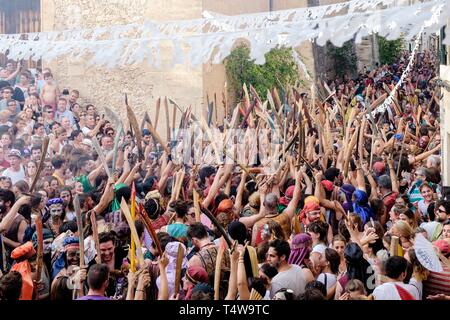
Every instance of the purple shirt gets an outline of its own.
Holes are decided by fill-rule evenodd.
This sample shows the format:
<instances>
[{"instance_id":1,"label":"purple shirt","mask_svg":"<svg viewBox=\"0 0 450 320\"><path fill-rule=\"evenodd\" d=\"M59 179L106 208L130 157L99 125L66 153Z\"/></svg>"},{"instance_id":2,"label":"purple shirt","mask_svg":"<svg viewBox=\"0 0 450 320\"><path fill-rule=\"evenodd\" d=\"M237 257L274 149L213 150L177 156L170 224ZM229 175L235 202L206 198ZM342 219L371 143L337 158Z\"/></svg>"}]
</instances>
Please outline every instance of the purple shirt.
<instances>
[{"instance_id":1,"label":"purple shirt","mask_svg":"<svg viewBox=\"0 0 450 320\"><path fill-rule=\"evenodd\" d=\"M112 300L107 297L98 295L87 295L77 299L78 300Z\"/></svg>"}]
</instances>

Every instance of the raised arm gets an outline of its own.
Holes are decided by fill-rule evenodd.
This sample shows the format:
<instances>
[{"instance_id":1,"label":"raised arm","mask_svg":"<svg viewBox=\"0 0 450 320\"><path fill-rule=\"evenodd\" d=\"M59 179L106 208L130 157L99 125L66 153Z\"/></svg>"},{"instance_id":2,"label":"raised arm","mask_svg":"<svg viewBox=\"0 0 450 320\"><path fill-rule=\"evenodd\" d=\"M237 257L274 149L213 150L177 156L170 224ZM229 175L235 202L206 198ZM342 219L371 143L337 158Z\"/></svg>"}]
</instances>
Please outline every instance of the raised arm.
<instances>
[{"instance_id":1,"label":"raised arm","mask_svg":"<svg viewBox=\"0 0 450 320\"><path fill-rule=\"evenodd\" d=\"M388 163L391 181L392 187L392 191L395 192L399 193L399 183L397 175L395 171L393 159L389 158L388 157L387 163ZM397 164L400 165L400 164L401 163Z\"/></svg>"},{"instance_id":2,"label":"raised arm","mask_svg":"<svg viewBox=\"0 0 450 320\"><path fill-rule=\"evenodd\" d=\"M174 167L174 165L172 161L169 161L161 175L161 177L158 183L158 189L161 194L163 194L163 190L164 190L166 186L167 180Z\"/></svg>"},{"instance_id":3,"label":"raised arm","mask_svg":"<svg viewBox=\"0 0 450 320\"><path fill-rule=\"evenodd\" d=\"M250 296L250 292L248 286L247 277L245 268L244 257L246 249L244 246L240 245L239 244L237 249L239 252L238 264L237 269L237 286L240 299L241 300L249 300Z\"/></svg>"},{"instance_id":4,"label":"raised arm","mask_svg":"<svg viewBox=\"0 0 450 320\"><path fill-rule=\"evenodd\" d=\"M252 215L248 217L242 217L238 220L245 225L248 229L253 227L255 223L265 217L266 213L264 202L265 195L267 194L267 185L264 186L259 188L258 193L259 191L260 197L260 211L256 214ZM254 227L253 231L257 230Z\"/></svg>"},{"instance_id":5,"label":"raised arm","mask_svg":"<svg viewBox=\"0 0 450 320\"><path fill-rule=\"evenodd\" d=\"M21 65L20 62L18 62L16 70L8 76L8 77L4 80L9 81L16 78L17 74L19 73L21 69Z\"/></svg>"},{"instance_id":6,"label":"raised arm","mask_svg":"<svg viewBox=\"0 0 450 320\"><path fill-rule=\"evenodd\" d=\"M225 300L235 300L238 292L237 283L237 275L239 252L238 252L236 243L234 243L234 248L232 253L230 253L230 273L228 285L228 291Z\"/></svg>"},{"instance_id":7,"label":"raised arm","mask_svg":"<svg viewBox=\"0 0 450 320\"><path fill-rule=\"evenodd\" d=\"M88 180L91 185L94 185L95 183L95 181L98 175L102 172L103 168L102 164L99 164L92 172L88 174Z\"/></svg>"},{"instance_id":8,"label":"raised arm","mask_svg":"<svg viewBox=\"0 0 450 320\"><path fill-rule=\"evenodd\" d=\"M361 165L361 161L359 160L355 162L357 163L357 165L356 169L357 175L356 180L357 184L357 188L362 191L366 192L365 182L363 172Z\"/></svg>"},{"instance_id":9,"label":"raised arm","mask_svg":"<svg viewBox=\"0 0 450 320\"><path fill-rule=\"evenodd\" d=\"M246 179L247 175L245 171L243 171L241 175L241 179L238 187L235 201L235 205L234 205L236 212L240 212L242 208L242 199L245 188Z\"/></svg>"},{"instance_id":10,"label":"raised arm","mask_svg":"<svg viewBox=\"0 0 450 320\"><path fill-rule=\"evenodd\" d=\"M135 166L133 168L128 175L129 176L125 179L124 183L130 186L134 180L135 178L135 176L139 171L141 164L141 162L137 162Z\"/></svg>"},{"instance_id":11,"label":"raised arm","mask_svg":"<svg viewBox=\"0 0 450 320\"><path fill-rule=\"evenodd\" d=\"M111 179L108 179L107 185L98 204L94 207L93 211L97 214L99 214L103 212L108 206L110 202L114 199L114 181L111 177Z\"/></svg>"},{"instance_id":12,"label":"raised arm","mask_svg":"<svg viewBox=\"0 0 450 320\"><path fill-rule=\"evenodd\" d=\"M0 233L2 233L8 230L11 226L20 208L25 204L29 204L30 202L30 197L26 196L23 196L17 200L14 204L9 211L0 222Z\"/></svg>"},{"instance_id":13,"label":"raised arm","mask_svg":"<svg viewBox=\"0 0 450 320\"><path fill-rule=\"evenodd\" d=\"M440 144L433 148L433 149L418 155L419 156L413 156L408 159L409 163L412 164L417 163L415 162L420 162L427 158L431 155L433 154L441 148Z\"/></svg>"},{"instance_id":14,"label":"raised arm","mask_svg":"<svg viewBox=\"0 0 450 320\"><path fill-rule=\"evenodd\" d=\"M160 277L160 287L158 295L158 300L168 300L169 298L169 293L168 280L166 270L167 264L168 266L169 261L165 254L165 252L162 257L161 257L159 261Z\"/></svg>"},{"instance_id":15,"label":"raised arm","mask_svg":"<svg viewBox=\"0 0 450 320\"><path fill-rule=\"evenodd\" d=\"M285 210L286 214L287 213L290 220L295 216L295 211L297 208L301 195L301 183L302 171L298 170L295 175L295 185L293 197L289 204Z\"/></svg>"},{"instance_id":16,"label":"raised arm","mask_svg":"<svg viewBox=\"0 0 450 320\"><path fill-rule=\"evenodd\" d=\"M100 119L96 125L93 130L90 131L87 135L87 136L93 138L91 137L95 137L98 134L101 127L105 124L105 120L104 119Z\"/></svg>"}]
</instances>

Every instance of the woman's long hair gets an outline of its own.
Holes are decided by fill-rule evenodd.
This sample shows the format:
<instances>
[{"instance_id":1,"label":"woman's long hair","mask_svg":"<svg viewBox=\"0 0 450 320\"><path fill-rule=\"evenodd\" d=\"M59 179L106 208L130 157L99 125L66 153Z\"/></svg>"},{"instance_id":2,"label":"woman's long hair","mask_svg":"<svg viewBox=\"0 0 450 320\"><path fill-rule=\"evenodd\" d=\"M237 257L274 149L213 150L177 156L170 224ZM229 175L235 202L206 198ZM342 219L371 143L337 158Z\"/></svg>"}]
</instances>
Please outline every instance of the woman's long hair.
<instances>
[{"instance_id":1,"label":"woman's long hair","mask_svg":"<svg viewBox=\"0 0 450 320\"><path fill-rule=\"evenodd\" d=\"M367 290L371 291L367 286L368 279L371 274L369 269L370 265L367 260L365 260L363 256L363 252L357 243L349 243L346 247L344 253L345 260L347 265L347 270L346 274L349 280L356 279L360 280L364 283Z\"/></svg>"}]
</instances>

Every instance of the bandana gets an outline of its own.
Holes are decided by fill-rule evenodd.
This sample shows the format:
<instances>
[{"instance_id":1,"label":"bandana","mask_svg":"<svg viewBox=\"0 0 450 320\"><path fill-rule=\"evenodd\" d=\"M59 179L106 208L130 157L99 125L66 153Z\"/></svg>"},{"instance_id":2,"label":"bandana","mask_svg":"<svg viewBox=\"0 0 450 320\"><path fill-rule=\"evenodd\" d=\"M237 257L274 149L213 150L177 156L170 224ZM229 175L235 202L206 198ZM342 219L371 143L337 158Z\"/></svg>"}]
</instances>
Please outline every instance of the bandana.
<instances>
[{"instance_id":1,"label":"bandana","mask_svg":"<svg viewBox=\"0 0 450 320\"><path fill-rule=\"evenodd\" d=\"M233 201L230 199L225 199L220 202L218 207L217 209L217 213L223 212L227 212L231 210L233 207Z\"/></svg>"},{"instance_id":2,"label":"bandana","mask_svg":"<svg viewBox=\"0 0 450 320\"><path fill-rule=\"evenodd\" d=\"M333 183L331 181L327 180L323 180L322 182L321 180L321 183L325 190L329 191L333 191L334 187Z\"/></svg>"},{"instance_id":3,"label":"bandana","mask_svg":"<svg viewBox=\"0 0 450 320\"><path fill-rule=\"evenodd\" d=\"M348 212L353 210L353 206L352 197L354 190L355 192L355 188L353 185L349 184L345 184L339 189L344 193L346 200L346 202L342 204L345 211Z\"/></svg>"},{"instance_id":4,"label":"bandana","mask_svg":"<svg viewBox=\"0 0 450 320\"><path fill-rule=\"evenodd\" d=\"M292 198L294 193L295 187L296 186L290 186L286 189L285 196L280 198L279 200L280 204L285 205L283 206L288 206L290 201Z\"/></svg>"},{"instance_id":5,"label":"bandana","mask_svg":"<svg viewBox=\"0 0 450 320\"><path fill-rule=\"evenodd\" d=\"M47 203L47 206L49 206L57 204L63 205L64 203L63 199L61 198L51 198L53 199L49 199Z\"/></svg>"},{"instance_id":6,"label":"bandana","mask_svg":"<svg viewBox=\"0 0 450 320\"><path fill-rule=\"evenodd\" d=\"M373 217L373 212L369 205L368 204L368 197L366 193L364 191L360 190L356 190L354 193L355 201L357 202L353 203L353 208L354 212L358 214L361 218L363 222L363 224L367 223L369 221L370 217Z\"/></svg>"},{"instance_id":7,"label":"bandana","mask_svg":"<svg viewBox=\"0 0 450 320\"><path fill-rule=\"evenodd\" d=\"M79 249L79 239L78 237L70 236L66 238L65 238L63 242L64 250L66 251L70 249Z\"/></svg>"},{"instance_id":8,"label":"bandana","mask_svg":"<svg viewBox=\"0 0 450 320\"><path fill-rule=\"evenodd\" d=\"M289 256L288 263L291 264L295 264L299 266L303 264L304 259L307 257L310 252L310 245L312 244L312 240L310 235L305 233L300 233L302 234L297 234L294 238L291 245L291 252Z\"/></svg>"},{"instance_id":9,"label":"bandana","mask_svg":"<svg viewBox=\"0 0 450 320\"><path fill-rule=\"evenodd\" d=\"M44 228L43 231L43 240L49 239L53 239L53 233L48 229ZM37 234L35 231L32 236L32 240L34 248L37 248L38 245L37 240Z\"/></svg>"},{"instance_id":10,"label":"bandana","mask_svg":"<svg viewBox=\"0 0 450 320\"><path fill-rule=\"evenodd\" d=\"M18 262L12 266L11 270L19 272L22 276L22 284L21 295L20 300L32 300L33 290L34 286L33 284L31 266L28 259L37 253L33 247L33 243L30 241L14 249L11 254L11 258L16 260L22 257L22 261Z\"/></svg>"},{"instance_id":11,"label":"bandana","mask_svg":"<svg viewBox=\"0 0 450 320\"><path fill-rule=\"evenodd\" d=\"M305 226L307 226L309 223L306 218L307 213L311 212L312 211L320 210L321 207L320 206L318 203L311 201L310 200L307 204L306 201L303 209L300 213L300 219Z\"/></svg>"}]
</instances>

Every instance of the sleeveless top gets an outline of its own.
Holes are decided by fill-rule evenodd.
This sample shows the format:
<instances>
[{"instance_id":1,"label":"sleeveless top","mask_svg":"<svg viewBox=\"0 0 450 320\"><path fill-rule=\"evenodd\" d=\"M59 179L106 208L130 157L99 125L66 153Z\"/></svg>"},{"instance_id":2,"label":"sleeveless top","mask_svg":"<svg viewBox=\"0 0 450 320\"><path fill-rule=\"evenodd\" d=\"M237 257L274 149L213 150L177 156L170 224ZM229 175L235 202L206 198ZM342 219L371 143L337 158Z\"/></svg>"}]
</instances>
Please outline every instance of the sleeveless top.
<instances>
[{"instance_id":1,"label":"sleeveless top","mask_svg":"<svg viewBox=\"0 0 450 320\"><path fill-rule=\"evenodd\" d=\"M5 237L15 242L19 242L18 239L18 231L20 223L26 219L21 215L19 213L13 221L11 226L5 234Z\"/></svg>"}]
</instances>

